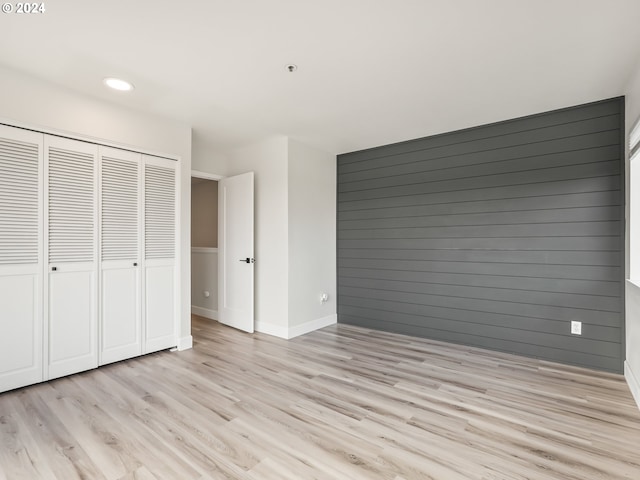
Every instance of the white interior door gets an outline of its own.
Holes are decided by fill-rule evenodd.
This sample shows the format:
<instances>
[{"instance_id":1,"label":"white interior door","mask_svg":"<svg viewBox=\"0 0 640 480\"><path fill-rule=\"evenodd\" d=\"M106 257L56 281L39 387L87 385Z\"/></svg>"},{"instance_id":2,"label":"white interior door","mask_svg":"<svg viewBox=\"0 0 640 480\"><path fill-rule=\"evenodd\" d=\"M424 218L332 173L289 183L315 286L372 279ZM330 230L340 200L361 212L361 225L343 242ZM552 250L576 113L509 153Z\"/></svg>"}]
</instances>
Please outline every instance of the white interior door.
<instances>
[{"instance_id":1,"label":"white interior door","mask_svg":"<svg viewBox=\"0 0 640 480\"><path fill-rule=\"evenodd\" d=\"M0 392L43 381L42 351L43 347L42 284L43 253L42 236L42 157L43 135L29 131L0 125Z\"/></svg>"},{"instance_id":2,"label":"white interior door","mask_svg":"<svg viewBox=\"0 0 640 480\"><path fill-rule=\"evenodd\" d=\"M45 212L48 229L46 237L48 248L47 302L48 334L48 378L54 378L97 367L98 363L97 306L97 268L98 264L97 245L97 145L45 135L45 159L46 177L48 181Z\"/></svg>"},{"instance_id":3,"label":"white interior door","mask_svg":"<svg viewBox=\"0 0 640 480\"><path fill-rule=\"evenodd\" d=\"M250 172L241 175L224 178L219 183L218 197L219 213L219 294L219 322L250 333L254 331L254 173Z\"/></svg>"},{"instance_id":4,"label":"white interior door","mask_svg":"<svg viewBox=\"0 0 640 480\"><path fill-rule=\"evenodd\" d=\"M101 365L133 357L141 354L141 283L140 270L141 256L140 247L141 231L140 212L141 202L140 189L141 154L102 146L99 150L100 162L100 235L101 240L100 269L101 274L100 291L100 361Z\"/></svg>"}]
</instances>

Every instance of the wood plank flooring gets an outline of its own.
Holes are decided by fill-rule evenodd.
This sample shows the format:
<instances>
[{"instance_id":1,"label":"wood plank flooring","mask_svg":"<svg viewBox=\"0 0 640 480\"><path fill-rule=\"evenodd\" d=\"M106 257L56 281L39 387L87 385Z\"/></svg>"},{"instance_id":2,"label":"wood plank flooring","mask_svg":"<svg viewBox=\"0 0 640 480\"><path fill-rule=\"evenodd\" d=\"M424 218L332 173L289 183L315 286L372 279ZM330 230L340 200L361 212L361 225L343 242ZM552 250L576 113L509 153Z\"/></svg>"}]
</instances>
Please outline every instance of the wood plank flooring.
<instances>
[{"instance_id":1,"label":"wood plank flooring","mask_svg":"<svg viewBox=\"0 0 640 480\"><path fill-rule=\"evenodd\" d=\"M193 317L194 350L179 352L162 352L0 395L0 480L77 479L121 480L302 479L424 479L531 480L640 479L640 414L621 376L338 324L289 341L260 334L245 334L201 318Z\"/></svg>"}]
</instances>

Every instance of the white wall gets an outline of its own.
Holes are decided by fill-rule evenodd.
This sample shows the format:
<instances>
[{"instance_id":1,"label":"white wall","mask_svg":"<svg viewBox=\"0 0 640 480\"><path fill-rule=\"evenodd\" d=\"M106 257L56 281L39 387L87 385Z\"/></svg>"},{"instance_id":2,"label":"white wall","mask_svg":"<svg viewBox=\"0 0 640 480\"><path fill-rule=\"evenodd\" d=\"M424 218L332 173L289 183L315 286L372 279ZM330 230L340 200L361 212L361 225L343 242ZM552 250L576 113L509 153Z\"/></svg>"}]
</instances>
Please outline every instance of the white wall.
<instances>
[{"instance_id":1,"label":"white wall","mask_svg":"<svg viewBox=\"0 0 640 480\"><path fill-rule=\"evenodd\" d=\"M218 254L217 249L193 248L191 256L191 303L192 313L216 320L218 319ZM204 292L208 292L210 296L206 297Z\"/></svg>"},{"instance_id":2,"label":"white wall","mask_svg":"<svg viewBox=\"0 0 640 480\"><path fill-rule=\"evenodd\" d=\"M627 280L626 285L626 351L625 376L636 401L640 408L640 286ZM626 177L627 181L626 187L627 223L626 234L626 278L629 278L630 262L630 255L640 255L640 248L638 244L631 252L629 245L629 197L630 187L629 182L630 174L628 148L628 141L629 133L636 122L640 117L640 62L627 86L626 91L626 117L625 121L627 133ZM640 226L634 223L632 228L637 230ZM640 185L635 185L635 188L640 188Z\"/></svg>"},{"instance_id":3,"label":"white wall","mask_svg":"<svg viewBox=\"0 0 640 480\"><path fill-rule=\"evenodd\" d=\"M190 197L191 145L191 130L188 125L127 109L75 93L58 86L0 67L0 114L3 122L74 135L153 153L181 157L181 224L180 247L181 270L179 283L181 287L178 305L181 319L179 336L181 348L190 346L190 266L189 262L190 246Z\"/></svg>"},{"instance_id":4,"label":"white wall","mask_svg":"<svg viewBox=\"0 0 640 480\"><path fill-rule=\"evenodd\" d=\"M335 155L310 148L299 142L290 139L288 157L288 210L289 228L288 233L289 255L289 337L308 331L337 321L336 284L336 159ZM320 304L321 293L327 293L329 297L328 303Z\"/></svg>"},{"instance_id":5,"label":"white wall","mask_svg":"<svg viewBox=\"0 0 640 480\"><path fill-rule=\"evenodd\" d=\"M230 176L253 171L255 175L255 308L256 331L286 337L288 318L288 231L287 208L288 203L287 180L287 137L278 136L259 143L232 151L229 155L229 167L226 173Z\"/></svg>"},{"instance_id":6,"label":"white wall","mask_svg":"<svg viewBox=\"0 0 640 480\"><path fill-rule=\"evenodd\" d=\"M217 147L209 143L199 131L192 130L192 170L221 176L225 176L229 175L229 160L228 155L219 151Z\"/></svg>"}]
</instances>

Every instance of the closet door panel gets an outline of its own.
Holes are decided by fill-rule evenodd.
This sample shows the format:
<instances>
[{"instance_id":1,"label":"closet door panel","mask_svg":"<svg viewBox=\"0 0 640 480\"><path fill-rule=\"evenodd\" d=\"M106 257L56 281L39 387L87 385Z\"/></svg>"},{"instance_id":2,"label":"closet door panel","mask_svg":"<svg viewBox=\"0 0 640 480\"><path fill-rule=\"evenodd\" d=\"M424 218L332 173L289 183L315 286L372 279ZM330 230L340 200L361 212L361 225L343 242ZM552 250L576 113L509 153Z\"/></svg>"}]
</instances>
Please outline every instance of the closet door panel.
<instances>
[{"instance_id":1,"label":"closet door panel","mask_svg":"<svg viewBox=\"0 0 640 480\"><path fill-rule=\"evenodd\" d=\"M43 381L43 359L42 274L43 264L42 219L43 135L38 133L0 125L0 392Z\"/></svg>"},{"instance_id":2,"label":"closet door panel","mask_svg":"<svg viewBox=\"0 0 640 480\"><path fill-rule=\"evenodd\" d=\"M133 357L141 354L141 334L139 292L139 285L140 281L138 270L129 266L132 265L128 262L120 268L112 265L102 271L101 305L102 323L102 338L101 365Z\"/></svg>"},{"instance_id":3,"label":"closet door panel","mask_svg":"<svg viewBox=\"0 0 640 480\"><path fill-rule=\"evenodd\" d=\"M97 367L97 355L95 338L97 334L96 325L93 320L95 309L95 295L96 277L95 272L86 270L85 266L80 266L76 272L73 267L66 267L62 266L60 271L50 277L49 290L49 321L50 325L49 336L49 378L54 378Z\"/></svg>"},{"instance_id":4,"label":"closet door panel","mask_svg":"<svg viewBox=\"0 0 640 480\"><path fill-rule=\"evenodd\" d=\"M105 147L100 147L100 186L101 289L101 343L100 364L106 364L142 354L140 255L141 250L140 193L141 154Z\"/></svg>"},{"instance_id":5,"label":"closet door panel","mask_svg":"<svg viewBox=\"0 0 640 480\"><path fill-rule=\"evenodd\" d=\"M144 170L144 238L145 264L145 336L144 354L177 345L176 328L176 210L177 197L176 192L177 179L176 162L155 157L143 156Z\"/></svg>"},{"instance_id":6,"label":"closet door panel","mask_svg":"<svg viewBox=\"0 0 640 480\"><path fill-rule=\"evenodd\" d=\"M146 288L146 353L165 349L176 345L175 321L174 280L175 271L173 266L160 266L147 265L145 282Z\"/></svg>"},{"instance_id":7,"label":"closet door panel","mask_svg":"<svg viewBox=\"0 0 640 480\"><path fill-rule=\"evenodd\" d=\"M0 331L0 391L5 391L42 380L42 369L41 352L42 348L41 331L41 319L37 308L40 303L38 296L38 280L35 274L19 275L5 275L0 276L0 308L1 312Z\"/></svg>"},{"instance_id":8,"label":"closet door panel","mask_svg":"<svg viewBox=\"0 0 640 480\"><path fill-rule=\"evenodd\" d=\"M97 298L97 145L50 136L45 136L45 151L47 187L46 191L47 205L46 211L48 263L47 313L49 337L49 379L97 367L98 363Z\"/></svg>"}]
</instances>

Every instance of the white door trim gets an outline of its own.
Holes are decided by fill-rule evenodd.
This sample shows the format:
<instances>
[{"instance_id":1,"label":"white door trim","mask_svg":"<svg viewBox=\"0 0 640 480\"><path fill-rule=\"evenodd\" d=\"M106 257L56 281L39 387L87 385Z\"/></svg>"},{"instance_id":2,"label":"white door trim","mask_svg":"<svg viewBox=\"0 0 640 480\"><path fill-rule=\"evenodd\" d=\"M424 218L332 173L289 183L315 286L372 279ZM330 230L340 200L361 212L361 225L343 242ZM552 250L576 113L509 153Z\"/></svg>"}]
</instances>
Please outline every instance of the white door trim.
<instances>
[{"instance_id":1,"label":"white door trim","mask_svg":"<svg viewBox=\"0 0 640 480\"><path fill-rule=\"evenodd\" d=\"M192 170L191 173L191 177L193 177L210 180L220 180L226 177L224 176L204 172L200 171Z\"/></svg>"}]
</instances>

